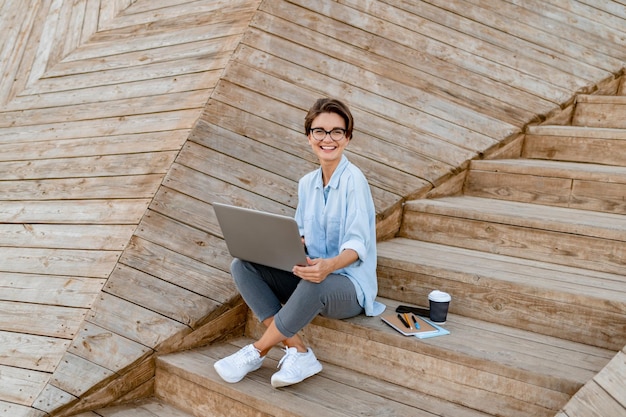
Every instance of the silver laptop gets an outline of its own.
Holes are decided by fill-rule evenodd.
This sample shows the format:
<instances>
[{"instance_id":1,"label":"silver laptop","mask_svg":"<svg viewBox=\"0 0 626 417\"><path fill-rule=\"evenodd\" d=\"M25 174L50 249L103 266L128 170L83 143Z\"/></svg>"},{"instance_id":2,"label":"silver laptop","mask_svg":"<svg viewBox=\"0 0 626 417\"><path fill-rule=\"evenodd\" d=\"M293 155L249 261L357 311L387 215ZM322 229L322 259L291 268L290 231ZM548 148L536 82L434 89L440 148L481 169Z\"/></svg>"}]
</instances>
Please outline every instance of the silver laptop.
<instances>
[{"instance_id":1,"label":"silver laptop","mask_svg":"<svg viewBox=\"0 0 626 417\"><path fill-rule=\"evenodd\" d=\"M306 265L306 255L295 219L287 216L275 214L219 203L212 203L229 252L233 257L287 271L291 271L294 265Z\"/></svg>"}]
</instances>

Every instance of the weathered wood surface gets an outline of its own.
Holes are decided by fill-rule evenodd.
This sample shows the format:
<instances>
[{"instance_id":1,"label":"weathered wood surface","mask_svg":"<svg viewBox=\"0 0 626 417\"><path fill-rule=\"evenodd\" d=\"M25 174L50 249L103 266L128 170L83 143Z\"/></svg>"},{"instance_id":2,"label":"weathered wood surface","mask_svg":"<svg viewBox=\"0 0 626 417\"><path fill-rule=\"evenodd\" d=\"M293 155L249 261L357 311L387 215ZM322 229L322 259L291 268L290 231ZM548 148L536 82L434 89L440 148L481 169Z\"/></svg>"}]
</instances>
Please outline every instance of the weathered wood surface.
<instances>
[{"instance_id":1,"label":"weathered wood surface","mask_svg":"<svg viewBox=\"0 0 626 417\"><path fill-rule=\"evenodd\" d=\"M369 176L380 222L379 237L394 235L400 224L402 200L419 196L456 175L473 158L498 149L501 142L518 136L526 124L560 112L578 92L590 93L612 84L626 57L620 33L626 16L576 1L524 2L439 1L419 2L356 1L206 0L116 0L26 0L0 3L0 224L7 233L0 248L0 332L16 333L15 343L55 343L51 351L28 360L29 347L21 347L17 356L8 354L13 347L0 344L0 356L20 382L3 386L0 402L10 417L41 415L36 409L50 411L70 403L88 387L76 386L74 380L92 367L102 375L121 374L119 385L78 399L72 411L95 407L140 389L130 383L127 367L156 349L180 348L219 336L220 328L211 327L236 296L228 275L229 258L209 203L220 200L290 215L296 205L295 184L300 176L316 166L301 129L303 114L317 96L342 96L353 108L358 127L346 154ZM78 346L95 329L109 341L93 352L114 351L116 355L103 363ZM192 327L215 330L216 335L191 336ZM66 356L74 366L51 369ZM14 307L22 310L20 323L15 323ZM36 363L45 364L45 372L31 366ZM35 371L38 379L21 378ZM175 306L170 298L186 303Z\"/></svg>"},{"instance_id":2,"label":"weathered wood surface","mask_svg":"<svg viewBox=\"0 0 626 417\"><path fill-rule=\"evenodd\" d=\"M408 203L400 235L404 237L501 254L618 274L622 274L626 265L626 224L622 215L617 214L575 210L571 209L473 197L444 198L435 200L418 200Z\"/></svg>"},{"instance_id":3,"label":"weathered wood surface","mask_svg":"<svg viewBox=\"0 0 626 417\"><path fill-rule=\"evenodd\" d=\"M525 136L524 146L521 156L525 158L551 159L565 161L574 161L592 163L599 163L609 165L626 166L626 131L622 129L600 128L583 128L575 126L530 126Z\"/></svg>"},{"instance_id":4,"label":"weathered wood surface","mask_svg":"<svg viewBox=\"0 0 626 417\"><path fill-rule=\"evenodd\" d=\"M626 326L625 315L626 285L621 274L610 274L557 265L553 263L526 260L511 256L507 256L408 239L395 239L380 244L379 271L380 294L410 303L416 300L427 300L428 294L433 288L446 288L455 299L450 308L454 313L562 338L612 349L618 349L626 343Z\"/></svg>"},{"instance_id":5,"label":"weathered wood surface","mask_svg":"<svg viewBox=\"0 0 626 417\"><path fill-rule=\"evenodd\" d=\"M472 161L464 189L465 194L480 197L565 207L620 214L626 214L626 166L621 167L583 163L577 163L524 159L513 159L509 160L492 160Z\"/></svg>"}]
</instances>

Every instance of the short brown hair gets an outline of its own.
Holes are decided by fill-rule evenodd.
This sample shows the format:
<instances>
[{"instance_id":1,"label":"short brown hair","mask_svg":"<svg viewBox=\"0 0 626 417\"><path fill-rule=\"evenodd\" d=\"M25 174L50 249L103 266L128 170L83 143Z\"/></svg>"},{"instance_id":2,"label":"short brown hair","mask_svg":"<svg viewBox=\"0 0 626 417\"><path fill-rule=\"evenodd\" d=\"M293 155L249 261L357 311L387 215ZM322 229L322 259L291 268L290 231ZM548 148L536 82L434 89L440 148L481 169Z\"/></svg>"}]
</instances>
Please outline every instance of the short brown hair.
<instances>
[{"instance_id":1,"label":"short brown hair","mask_svg":"<svg viewBox=\"0 0 626 417\"><path fill-rule=\"evenodd\" d=\"M344 119L345 123L345 131L346 129L345 137L351 140L353 127L353 117L347 105L339 100L330 98L322 98L317 100L309 110L305 118L304 129L305 127L305 134L308 135L313 121L317 116L323 113L336 113Z\"/></svg>"}]
</instances>

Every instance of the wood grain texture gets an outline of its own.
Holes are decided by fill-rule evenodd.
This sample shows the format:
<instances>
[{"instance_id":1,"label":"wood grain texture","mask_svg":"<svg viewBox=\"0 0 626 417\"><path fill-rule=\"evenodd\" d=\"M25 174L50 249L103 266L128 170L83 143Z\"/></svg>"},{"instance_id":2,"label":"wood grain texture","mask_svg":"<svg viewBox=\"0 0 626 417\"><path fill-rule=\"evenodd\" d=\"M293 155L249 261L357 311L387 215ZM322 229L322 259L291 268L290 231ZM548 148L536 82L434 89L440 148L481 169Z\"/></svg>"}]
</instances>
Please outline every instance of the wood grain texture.
<instances>
[{"instance_id":1,"label":"wood grain texture","mask_svg":"<svg viewBox=\"0 0 626 417\"><path fill-rule=\"evenodd\" d=\"M526 125L567 110L575 94L616 85L615 76L624 66L622 30L626 17L608 3L591 7L581 0L538 2L464 0L450 4L440 1L382 1L184 0L27 0L0 2L0 232L0 237L1 332L16 333L10 345L0 344L0 358L15 358L11 385L1 384L0 406L10 416L37 416L64 407L64 414L149 392L150 383L143 377L138 387L90 390L72 380L84 369L95 369L103 379L112 372L125 386L146 349L167 349L211 338L227 327L208 325L238 300L228 273L229 258L210 205L215 200L292 215L295 209L297 179L318 166L302 133L302 119L312 101L321 96L339 96L350 104L358 124L346 155L369 177L379 222L378 238L391 238L400 227L403 201L423 196L450 177L458 181L437 191L458 190L461 170L472 160L520 136ZM96 329L99 336L113 335L90 355L83 344ZM598 206L598 198L582 182L576 192L583 205ZM51 352L28 359L30 344L50 346ZM68 354L77 369L53 369ZM120 354L103 361L98 352L115 346ZM44 371L30 369L40 357ZM21 313L18 322L11 319L15 307ZM96 377L87 383L99 387Z\"/></svg>"}]
</instances>

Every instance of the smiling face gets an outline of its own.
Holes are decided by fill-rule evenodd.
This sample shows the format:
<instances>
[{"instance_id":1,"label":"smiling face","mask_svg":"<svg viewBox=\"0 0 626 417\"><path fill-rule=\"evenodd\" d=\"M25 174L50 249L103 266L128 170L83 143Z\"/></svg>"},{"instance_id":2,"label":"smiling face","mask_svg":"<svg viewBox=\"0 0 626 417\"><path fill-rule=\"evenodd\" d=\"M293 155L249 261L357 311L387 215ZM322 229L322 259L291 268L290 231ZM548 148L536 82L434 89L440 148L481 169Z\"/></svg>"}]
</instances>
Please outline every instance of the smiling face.
<instances>
[{"instance_id":1,"label":"smiling face","mask_svg":"<svg viewBox=\"0 0 626 417\"><path fill-rule=\"evenodd\" d=\"M328 133L323 140L319 141L314 138L310 131L307 136L312 149L318 158L322 168L330 168L332 172L339 163L344 149L350 140L347 136L338 141L333 141ZM330 131L336 128L346 129L345 122L343 118L337 113L324 112L319 114L311 123L311 129L320 128L326 131Z\"/></svg>"}]
</instances>

